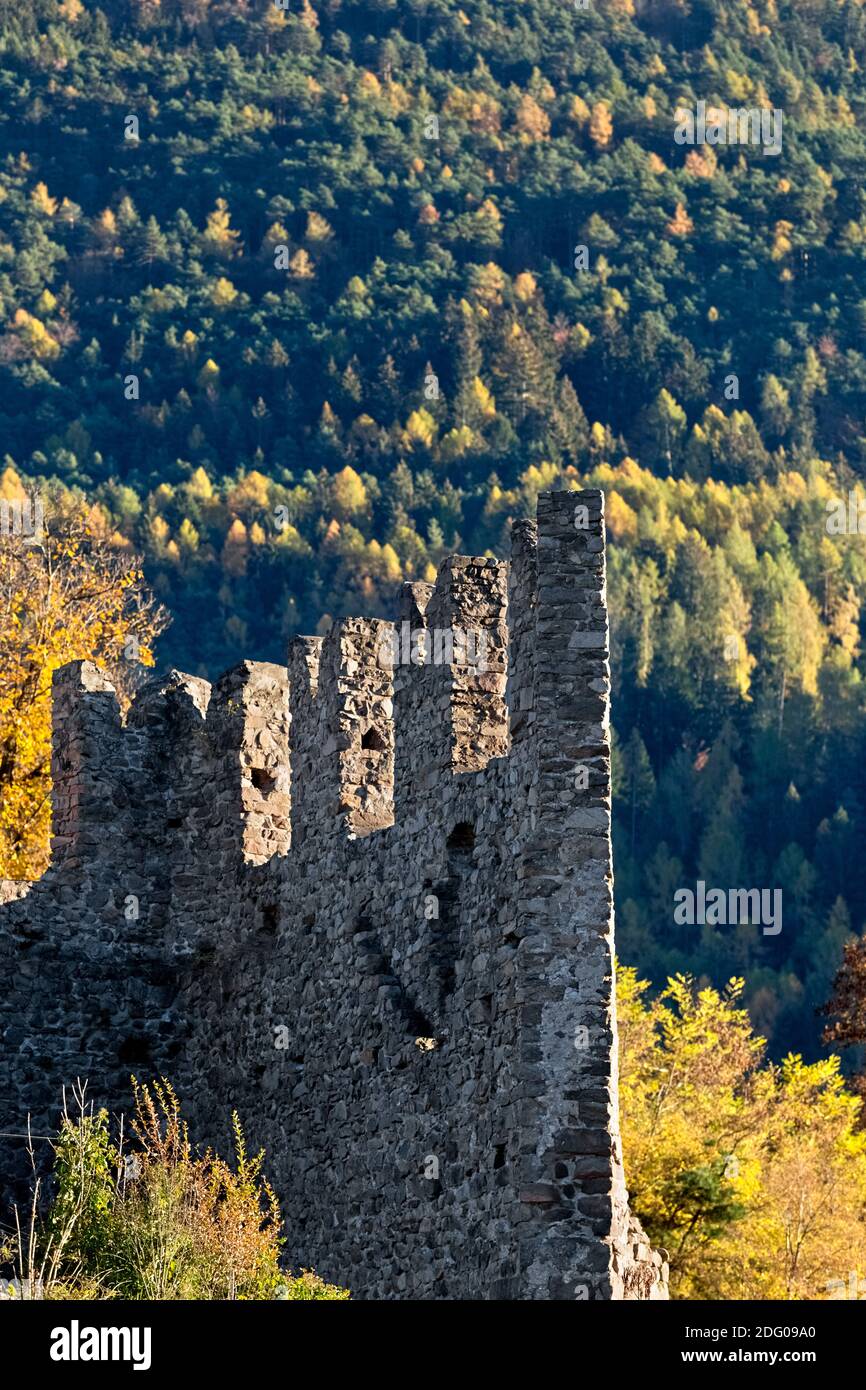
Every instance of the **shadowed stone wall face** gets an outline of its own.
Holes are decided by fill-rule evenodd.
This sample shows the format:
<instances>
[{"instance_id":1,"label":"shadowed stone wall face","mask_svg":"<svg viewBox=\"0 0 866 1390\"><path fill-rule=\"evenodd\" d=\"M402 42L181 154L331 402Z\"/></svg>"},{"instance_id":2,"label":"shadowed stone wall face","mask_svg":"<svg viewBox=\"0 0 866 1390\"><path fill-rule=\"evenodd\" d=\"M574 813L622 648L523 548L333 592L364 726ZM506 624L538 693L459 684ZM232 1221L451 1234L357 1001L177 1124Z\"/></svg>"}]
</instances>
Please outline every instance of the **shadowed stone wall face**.
<instances>
[{"instance_id":1,"label":"shadowed stone wall face","mask_svg":"<svg viewBox=\"0 0 866 1390\"><path fill-rule=\"evenodd\" d=\"M21 1133L28 1110L38 1134L56 1121L62 1083L86 1075L94 1099L118 1111L129 1104L129 1075L166 1074L177 1087L197 1140L228 1150L230 1111L237 1108L251 1146L261 1145L286 1218L288 1262L349 1286L356 1297L556 1299L666 1298L666 1270L629 1214L618 1135L610 816L609 681L602 494L595 492L543 494L536 521L515 524L511 566L486 558L450 557L433 585L407 584L396 629L380 620L346 619L323 638L294 640L286 668L245 661L214 685L176 673L145 687L122 724L111 685L90 662L58 671L54 691L54 863L39 883L0 887L0 1132ZM5 1139L2 1171L19 1195L28 1170L23 1142Z\"/></svg>"}]
</instances>

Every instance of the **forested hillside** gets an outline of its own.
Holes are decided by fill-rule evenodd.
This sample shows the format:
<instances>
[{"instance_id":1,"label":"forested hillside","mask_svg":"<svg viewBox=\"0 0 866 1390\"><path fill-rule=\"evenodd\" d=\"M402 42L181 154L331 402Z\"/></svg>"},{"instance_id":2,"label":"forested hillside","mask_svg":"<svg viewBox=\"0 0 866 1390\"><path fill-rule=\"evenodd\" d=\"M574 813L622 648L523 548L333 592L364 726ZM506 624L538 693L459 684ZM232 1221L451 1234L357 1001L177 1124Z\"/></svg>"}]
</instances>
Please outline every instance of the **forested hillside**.
<instances>
[{"instance_id":1,"label":"forested hillside","mask_svg":"<svg viewBox=\"0 0 866 1390\"><path fill-rule=\"evenodd\" d=\"M30 480L83 492L121 543L144 552L147 576L173 617L158 658L212 676L241 656L280 660L287 637L346 613L390 613L401 580L430 576L448 550L505 553L510 520L532 512L539 489L589 480L607 489L614 647L619 948L624 959L658 982L675 970L746 979L746 1001L777 1056L790 1045L820 1056L818 1006L827 996L844 941L866 922L866 706L861 645L866 536L827 533L827 505L866 474L865 6L862 0L591 0L586 10L560 0L289 0L286 11L267 0L0 0L0 421L6 497ZM673 891L699 877L716 886L783 888L784 929L674 927ZM784 113L783 151L675 143L675 108L702 100L723 107L776 107Z\"/></svg>"}]
</instances>

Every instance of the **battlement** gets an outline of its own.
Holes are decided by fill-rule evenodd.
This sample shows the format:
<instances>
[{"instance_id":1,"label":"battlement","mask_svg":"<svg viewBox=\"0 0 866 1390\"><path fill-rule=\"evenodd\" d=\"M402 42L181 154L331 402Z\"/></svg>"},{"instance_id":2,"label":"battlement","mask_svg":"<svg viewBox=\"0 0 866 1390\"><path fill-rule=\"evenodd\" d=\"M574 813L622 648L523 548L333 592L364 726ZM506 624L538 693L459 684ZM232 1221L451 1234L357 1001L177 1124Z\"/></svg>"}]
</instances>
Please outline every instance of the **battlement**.
<instances>
[{"instance_id":1,"label":"battlement","mask_svg":"<svg viewBox=\"0 0 866 1390\"><path fill-rule=\"evenodd\" d=\"M434 796L444 777L481 771L530 734L537 699L543 699L545 646L554 645L552 673L556 679L574 650L585 663L592 644L560 630L581 616L589 634L604 620L601 493L563 493L541 501L541 541L535 523L517 523L512 565L485 557L450 556L442 562L435 584L405 583L397 622L352 618L337 622L325 638L297 637L290 645L286 667L246 661L226 672L214 685L174 671L145 685L122 721L115 693L106 675L90 661L73 662L54 674L53 851L57 862L114 851L114 840L135 833L143 803L165 799L164 830L187 830L200 797L209 801L208 828L227 843L235 831L239 854L256 864L296 846L373 833ZM559 592L564 565L576 571L579 562L585 586L567 597ZM576 507L586 511L584 527L574 526Z\"/></svg>"},{"instance_id":2,"label":"battlement","mask_svg":"<svg viewBox=\"0 0 866 1390\"><path fill-rule=\"evenodd\" d=\"M213 684L172 671L142 688L123 720L108 678L90 662L74 662L54 675L52 867L25 896L0 893L0 1095L7 1097L0 1130L14 1132L24 1110L49 1116L63 1081L86 1074L99 1098L123 1106L129 1070L163 1071L187 1099L194 1133L217 1145L236 1107L254 1144L263 1144L288 1218L292 1259L369 1296L589 1298L665 1296L660 1265L629 1217L618 1134L610 822L609 678L602 493L589 491L542 494L536 522L515 523L510 564L487 557L448 556L432 584L406 584L395 620L345 618L324 637L293 639L284 666L242 661Z\"/></svg>"}]
</instances>

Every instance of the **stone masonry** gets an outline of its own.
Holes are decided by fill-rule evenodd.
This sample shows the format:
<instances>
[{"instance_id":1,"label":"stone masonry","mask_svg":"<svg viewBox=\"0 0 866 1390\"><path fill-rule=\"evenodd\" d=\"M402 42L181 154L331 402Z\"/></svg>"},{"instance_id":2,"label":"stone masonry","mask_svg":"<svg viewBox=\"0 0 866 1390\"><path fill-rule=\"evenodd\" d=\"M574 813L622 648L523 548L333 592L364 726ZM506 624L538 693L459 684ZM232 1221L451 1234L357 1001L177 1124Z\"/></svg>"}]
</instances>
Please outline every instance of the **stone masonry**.
<instances>
[{"instance_id":1,"label":"stone masonry","mask_svg":"<svg viewBox=\"0 0 866 1390\"><path fill-rule=\"evenodd\" d=\"M122 720L112 685L91 662L75 662L54 674L53 865L36 884L2 884L0 919L0 1133L20 1136L30 1113L37 1135L56 1125L63 1083L87 1077L92 1098L116 1113L130 1105L130 1074L171 1078L197 1141L230 1153L230 1113L237 1108L251 1148L261 1147L287 1223L287 1262L349 1287L355 1298L576 1300L666 1297L666 1268L629 1213L618 1130L610 800L609 683L603 495L593 491L542 494L536 522L515 523L511 562L453 555L442 563L435 585L405 584L396 651L416 659L389 661L394 627L382 620L344 619L324 638L295 638L285 667L245 661L210 684L175 672L144 687ZM6 1201L24 1196L29 1165L23 1141L0 1138ZM474 663L452 633L478 636Z\"/></svg>"}]
</instances>

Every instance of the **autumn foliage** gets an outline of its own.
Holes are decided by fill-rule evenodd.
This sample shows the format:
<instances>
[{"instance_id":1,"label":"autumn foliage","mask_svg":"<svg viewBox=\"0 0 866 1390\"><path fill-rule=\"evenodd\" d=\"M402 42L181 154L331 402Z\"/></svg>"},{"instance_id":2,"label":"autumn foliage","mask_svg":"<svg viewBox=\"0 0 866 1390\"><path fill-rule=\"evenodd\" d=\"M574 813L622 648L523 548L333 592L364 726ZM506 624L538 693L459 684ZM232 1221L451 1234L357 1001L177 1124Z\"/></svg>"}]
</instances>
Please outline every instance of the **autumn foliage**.
<instances>
[{"instance_id":1,"label":"autumn foliage","mask_svg":"<svg viewBox=\"0 0 866 1390\"><path fill-rule=\"evenodd\" d=\"M121 698L130 695L144 668L153 663L151 643L165 625L165 615L143 584L138 561L129 547L111 536L100 513L66 497L55 508L48 499L41 536L0 535L0 878L37 878L47 865L50 822L51 673L68 661L89 657L101 663L115 678ZM0 479L0 496L8 500L23 496L23 487L10 469Z\"/></svg>"},{"instance_id":2,"label":"autumn foliage","mask_svg":"<svg viewBox=\"0 0 866 1390\"><path fill-rule=\"evenodd\" d=\"M836 1056L808 1065L793 1053L778 1064L764 1062L764 1040L756 1035L741 1004L742 981L734 980L722 991L700 987L683 975L672 977L659 997L650 998L636 971L626 967L618 976L618 1012L621 1046L620 1102L625 1164L632 1205L652 1240L670 1253L672 1297L699 1299L826 1299L854 1273L866 1274L866 1133L858 1127L861 1101L846 1089Z\"/></svg>"}]
</instances>

